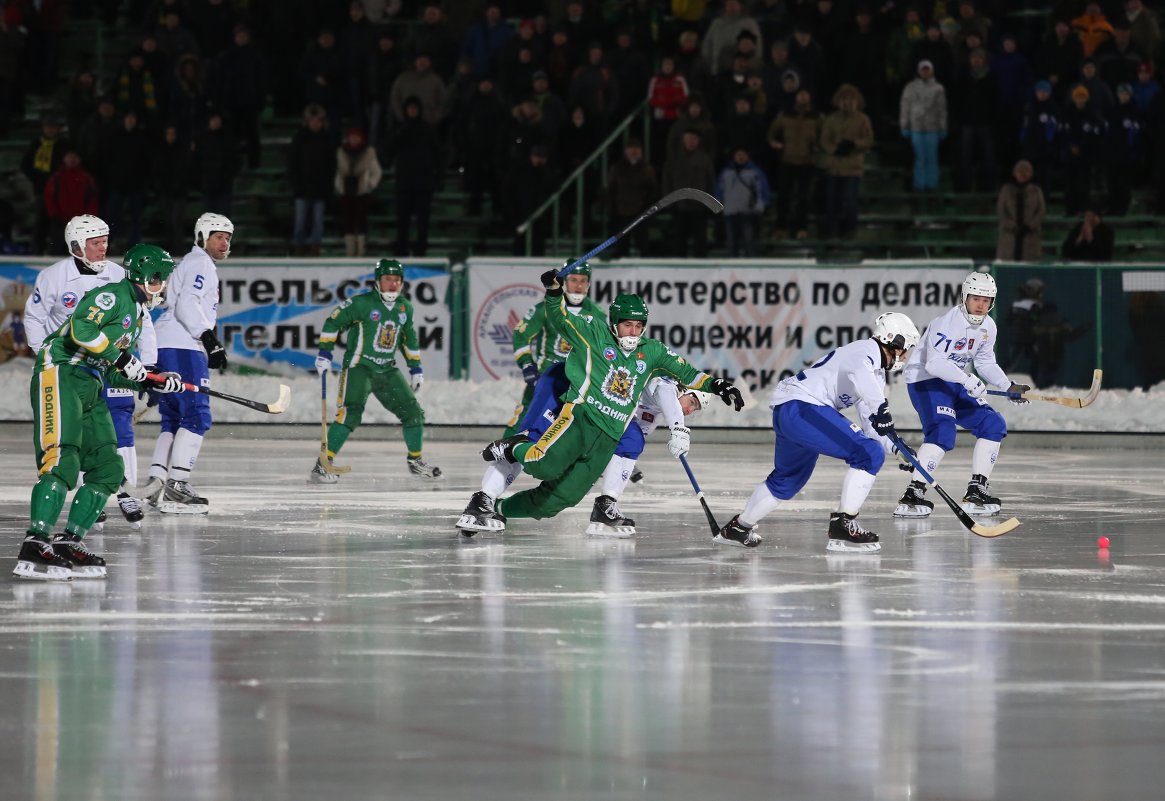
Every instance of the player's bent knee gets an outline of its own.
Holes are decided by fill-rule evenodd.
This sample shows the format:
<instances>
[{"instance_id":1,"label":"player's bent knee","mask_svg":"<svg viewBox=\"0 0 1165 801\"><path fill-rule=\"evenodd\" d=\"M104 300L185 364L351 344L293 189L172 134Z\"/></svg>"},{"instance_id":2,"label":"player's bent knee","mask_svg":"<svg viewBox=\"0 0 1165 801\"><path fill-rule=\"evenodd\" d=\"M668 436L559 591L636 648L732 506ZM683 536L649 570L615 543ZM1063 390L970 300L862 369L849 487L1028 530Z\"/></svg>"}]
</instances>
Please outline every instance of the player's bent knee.
<instances>
[{"instance_id":1,"label":"player's bent knee","mask_svg":"<svg viewBox=\"0 0 1165 801\"><path fill-rule=\"evenodd\" d=\"M924 442L941 448L943 451L948 452L954 449L956 441L956 428L954 424L930 427L924 431Z\"/></svg>"},{"instance_id":2,"label":"player's bent knee","mask_svg":"<svg viewBox=\"0 0 1165 801\"><path fill-rule=\"evenodd\" d=\"M851 453L846 462L849 467L877 475L885 460L885 452L880 443L870 439L864 439Z\"/></svg>"},{"instance_id":3,"label":"player's bent knee","mask_svg":"<svg viewBox=\"0 0 1165 801\"><path fill-rule=\"evenodd\" d=\"M112 444L98 449L92 456L92 466L86 465L85 479L86 485L108 494L113 494L118 490L124 478L124 461Z\"/></svg>"},{"instance_id":4,"label":"player's bent knee","mask_svg":"<svg viewBox=\"0 0 1165 801\"><path fill-rule=\"evenodd\" d=\"M58 479L71 491L76 487L80 473L80 459L78 451L73 447L68 446L61 448L52 448L46 451L42 457L40 469L41 474L49 473Z\"/></svg>"},{"instance_id":5,"label":"player's bent knee","mask_svg":"<svg viewBox=\"0 0 1165 801\"><path fill-rule=\"evenodd\" d=\"M1002 441L1007 435L1007 429L1006 422L1002 414L995 412L992 415L986 416L973 433L979 438L994 441Z\"/></svg>"}]
</instances>

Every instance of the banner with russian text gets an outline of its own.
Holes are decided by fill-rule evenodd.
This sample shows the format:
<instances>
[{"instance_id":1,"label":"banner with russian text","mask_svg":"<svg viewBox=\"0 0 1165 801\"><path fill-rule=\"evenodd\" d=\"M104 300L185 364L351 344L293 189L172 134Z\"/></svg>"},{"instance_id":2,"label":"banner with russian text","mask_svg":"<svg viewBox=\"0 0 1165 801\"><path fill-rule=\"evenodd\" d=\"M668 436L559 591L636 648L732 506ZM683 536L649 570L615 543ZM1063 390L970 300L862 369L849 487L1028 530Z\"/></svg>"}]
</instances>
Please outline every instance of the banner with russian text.
<instances>
[{"instance_id":1,"label":"banner with russian text","mask_svg":"<svg viewBox=\"0 0 1165 801\"><path fill-rule=\"evenodd\" d=\"M730 262L657 261L637 260L632 264L594 264L590 297L604 308L621 292L640 293L650 309L647 335L662 341L702 369L746 380L753 391L766 389L834 348L870 335L875 316L888 310L906 313L922 329L930 320L956 304L962 281L973 266L969 261L886 262L868 266L746 260ZM521 376L513 359L511 337L514 326L543 295L538 275L554 265L552 259L495 259L474 257L468 261L471 352L470 378L474 380Z\"/></svg>"}]
</instances>

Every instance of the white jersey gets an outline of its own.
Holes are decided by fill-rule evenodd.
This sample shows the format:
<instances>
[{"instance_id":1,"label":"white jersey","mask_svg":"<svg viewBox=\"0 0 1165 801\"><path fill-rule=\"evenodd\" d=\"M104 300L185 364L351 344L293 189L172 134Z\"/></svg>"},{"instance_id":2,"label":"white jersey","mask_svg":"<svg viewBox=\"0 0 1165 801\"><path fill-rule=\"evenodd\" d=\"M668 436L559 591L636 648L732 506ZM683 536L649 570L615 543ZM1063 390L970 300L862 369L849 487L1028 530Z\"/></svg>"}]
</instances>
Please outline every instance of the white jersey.
<instances>
[{"instance_id":1,"label":"white jersey","mask_svg":"<svg viewBox=\"0 0 1165 801\"><path fill-rule=\"evenodd\" d=\"M652 379L641 394L635 414L635 420L645 437L662 424L666 424L670 429L673 425L682 424L684 417L679 401L681 390L676 381L669 377L660 376Z\"/></svg>"},{"instance_id":2,"label":"white jersey","mask_svg":"<svg viewBox=\"0 0 1165 801\"><path fill-rule=\"evenodd\" d=\"M925 329L918 345L912 351L903 372L906 383L915 383L935 378L960 385L968 373L968 366L973 363L977 372L984 381L1002 389L1008 388L1011 382L996 362L994 347L997 336L996 323L987 316L979 326L969 324L960 306L956 306L943 315L932 320Z\"/></svg>"},{"instance_id":3,"label":"white jersey","mask_svg":"<svg viewBox=\"0 0 1165 801\"><path fill-rule=\"evenodd\" d=\"M880 347L875 340L868 338L853 342L829 352L812 366L779 382L770 396L770 408L795 400L819 406L828 406L840 411L856 404L861 425L868 436L875 437L868 419L885 400L885 370L881 367L882 356Z\"/></svg>"},{"instance_id":4,"label":"white jersey","mask_svg":"<svg viewBox=\"0 0 1165 801\"><path fill-rule=\"evenodd\" d=\"M215 262L203 248L195 246L179 263L171 275L165 290L165 303L163 312L155 324L158 348L201 350L203 346L200 337L205 331L215 329L219 296L219 282Z\"/></svg>"},{"instance_id":5,"label":"white jersey","mask_svg":"<svg viewBox=\"0 0 1165 801\"><path fill-rule=\"evenodd\" d=\"M82 272L73 257L68 257L45 268L38 274L32 294L26 302L24 313L25 333L29 347L34 353L38 351L46 338L71 317L83 295L95 287L124 280L126 273L122 267L110 261L99 262L95 273Z\"/></svg>"}]
</instances>

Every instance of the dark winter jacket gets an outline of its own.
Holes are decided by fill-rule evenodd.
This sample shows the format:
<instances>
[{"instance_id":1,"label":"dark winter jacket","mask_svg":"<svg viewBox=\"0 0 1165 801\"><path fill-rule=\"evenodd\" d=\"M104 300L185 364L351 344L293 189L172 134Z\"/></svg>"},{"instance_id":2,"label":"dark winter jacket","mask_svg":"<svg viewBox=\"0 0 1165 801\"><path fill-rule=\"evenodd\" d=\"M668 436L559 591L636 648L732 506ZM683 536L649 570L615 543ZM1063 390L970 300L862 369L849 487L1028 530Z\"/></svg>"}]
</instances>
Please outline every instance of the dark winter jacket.
<instances>
[{"instance_id":1,"label":"dark winter jacket","mask_svg":"<svg viewBox=\"0 0 1165 801\"><path fill-rule=\"evenodd\" d=\"M290 144L288 156L288 177L294 197L315 200L325 200L332 197L335 168L335 146L330 132L324 128L315 133L306 126L302 126L295 134Z\"/></svg>"}]
</instances>

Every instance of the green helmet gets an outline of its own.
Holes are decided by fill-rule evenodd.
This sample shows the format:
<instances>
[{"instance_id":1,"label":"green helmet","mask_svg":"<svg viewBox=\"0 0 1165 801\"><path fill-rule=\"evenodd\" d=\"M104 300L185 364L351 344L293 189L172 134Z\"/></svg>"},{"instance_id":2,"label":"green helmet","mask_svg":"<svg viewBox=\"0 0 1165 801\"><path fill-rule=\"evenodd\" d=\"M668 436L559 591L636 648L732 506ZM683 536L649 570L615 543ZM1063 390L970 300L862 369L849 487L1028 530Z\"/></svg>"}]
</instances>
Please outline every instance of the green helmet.
<instances>
[{"instance_id":1,"label":"green helmet","mask_svg":"<svg viewBox=\"0 0 1165 801\"><path fill-rule=\"evenodd\" d=\"M404 275L404 267L397 259L383 258L377 261L375 269L375 277L377 280L384 276L392 275L399 276L403 279Z\"/></svg>"},{"instance_id":2,"label":"green helmet","mask_svg":"<svg viewBox=\"0 0 1165 801\"><path fill-rule=\"evenodd\" d=\"M155 245L140 243L131 247L127 252L123 260L124 267L131 282L141 284L147 284L154 280L166 281L175 268L175 264L170 254L162 248Z\"/></svg>"},{"instance_id":3,"label":"green helmet","mask_svg":"<svg viewBox=\"0 0 1165 801\"><path fill-rule=\"evenodd\" d=\"M589 263L584 261L578 264L575 268L570 271L567 275L574 275L572 274L582 275L588 278L588 280L592 278L592 272ZM563 262L563 267L567 267L573 263L575 259L568 259Z\"/></svg>"},{"instance_id":4,"label":"green helmet","mask_svg":"<svg viewBox=\"0 0 1165 801\"><path fill-rule=\"evenodd\" d=\"M609 323L614 326L623 321L632 320L647 322L649 313L646 305L639 295L624 293L617 296L609 307L608 316Z\"/></svg>"}]
</instances>

